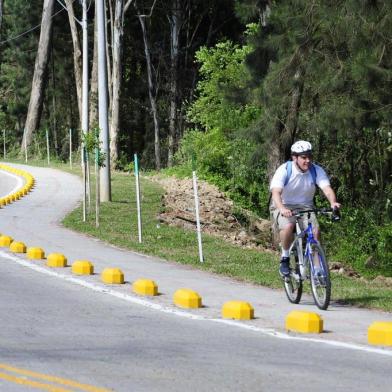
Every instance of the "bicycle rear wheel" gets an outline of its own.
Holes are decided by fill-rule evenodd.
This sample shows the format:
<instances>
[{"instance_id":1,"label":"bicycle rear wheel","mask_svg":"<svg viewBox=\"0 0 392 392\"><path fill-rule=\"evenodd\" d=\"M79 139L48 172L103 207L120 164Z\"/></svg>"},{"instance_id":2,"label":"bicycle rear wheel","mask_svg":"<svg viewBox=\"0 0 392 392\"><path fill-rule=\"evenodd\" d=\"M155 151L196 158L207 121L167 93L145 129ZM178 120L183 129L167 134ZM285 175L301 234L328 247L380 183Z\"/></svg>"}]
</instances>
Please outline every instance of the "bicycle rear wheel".
<instances>
[{"instance_id":1,"label":"bicycle rear wheel","mask_svg":"<svg viewBox=\"0 0 392 392\"><path fill-rule=\"evenodd\" d=\"M290 257L290 276L283 278L285 291L288 299L291 303L298 304L301 300L303 284L301 279L300 274L297 255L291 254Z\"/></svg>"},{"instance_id":2,"label":"bicycle rear wheel","mask_svg":"<svg viewBox=\"0 0 392 392\"><path fill-rule=\"evenodd\" d=\"M309 255L311 268L311 275L310 277L311 289L314 300L318 308L322 310L326 310L329 306L331 294L331 284L329 270L327 261L323 250L319 244L311 244L311 251ZM321 270L321 275L315 275L314 271L314 267L319 265Z\"/></svg>"}]
</instances>

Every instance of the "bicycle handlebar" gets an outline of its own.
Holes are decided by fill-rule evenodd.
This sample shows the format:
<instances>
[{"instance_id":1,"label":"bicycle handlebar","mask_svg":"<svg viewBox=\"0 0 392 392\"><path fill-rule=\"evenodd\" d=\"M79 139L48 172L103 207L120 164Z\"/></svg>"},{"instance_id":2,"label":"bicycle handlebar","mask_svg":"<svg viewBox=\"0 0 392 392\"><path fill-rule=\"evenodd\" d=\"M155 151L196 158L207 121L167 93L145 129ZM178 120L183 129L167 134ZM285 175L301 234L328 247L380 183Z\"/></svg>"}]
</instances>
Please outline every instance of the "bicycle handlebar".
<instances>
[{"instance_id":1,"label":"bicycle handlebar","mask_svg":"<svg viewBox=\"0 0 392 392\"><path fill-rule=\"evenodd\" d=\"M315 209L300 210L295 212L293 215L299 218L301 215L314 212L318 215L331 215L331 220L334 222L340 221L341 218L339 209L335 208L334 209L330 208L323 208L319 209L317 208L313 208Z\"/></svg>"}]
</instances>

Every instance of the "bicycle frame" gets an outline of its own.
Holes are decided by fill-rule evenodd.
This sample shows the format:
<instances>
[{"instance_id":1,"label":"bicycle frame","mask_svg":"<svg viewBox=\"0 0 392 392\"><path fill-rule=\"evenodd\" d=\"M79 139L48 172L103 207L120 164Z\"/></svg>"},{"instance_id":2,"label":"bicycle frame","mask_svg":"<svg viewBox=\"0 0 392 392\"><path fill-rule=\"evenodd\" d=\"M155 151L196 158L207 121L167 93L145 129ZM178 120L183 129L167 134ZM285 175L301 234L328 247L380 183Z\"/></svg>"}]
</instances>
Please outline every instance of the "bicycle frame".
<instances>
[{"instance_id":1,"label":"bicycle frame","mask_svg":"<svg viewBox=\"0 0 392 392\"><path fill-rule=\"evenodd\" d=\"M314 273L314 267L312 257L310 257L312 244L318 244L318 242L314 236L312 223L309 221L310 213L308 213L308 224L305 229L301 229L299 221L302 217L296 216L296 224L295 228L296 230L296 234L294 239L289 250L291 254L291 252L296 249L296 245L298 244L301 251L297 254L299 267L300 277L303 280L310 278L306 275L306 271L310 263L310 267ZM306 238L305 252L303 249L303 244L302 242L303 238Z\"/></svg>"}]
</instances>

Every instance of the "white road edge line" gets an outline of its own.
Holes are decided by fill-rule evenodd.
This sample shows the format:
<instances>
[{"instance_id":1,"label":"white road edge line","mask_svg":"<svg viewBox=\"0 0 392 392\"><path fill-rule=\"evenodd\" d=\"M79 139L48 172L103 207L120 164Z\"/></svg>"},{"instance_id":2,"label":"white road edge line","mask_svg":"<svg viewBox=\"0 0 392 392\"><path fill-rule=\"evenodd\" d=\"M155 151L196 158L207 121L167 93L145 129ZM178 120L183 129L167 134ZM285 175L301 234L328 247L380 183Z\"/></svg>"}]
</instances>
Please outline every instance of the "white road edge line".
<instances>
[{"instance_id":1,"label":"white road edge line","mask_svg":"<svg viewBox=\"0 0 392 392\"><path fill-rule=\"evenodd\" d=\"M11 177L16 178L17 182L17 184L12 191L2 197L5 197L12 194L16 192L22 188L24 184L24 182L21 177L15 174L9 172L3 169L0 169L2 172L2 173Z\"/></svg>"},{"instance_id":2,"label":"white road edge line","mask_svg":"<svg viewBox=\"0 0 392 392\"><path fill-rule=\"evenodd\" d=\"M110 295L117 298L158 311L195 320L215 322L264 334L270 336L282 339L287 339L317 343L321 343L330 346L349 349L383 355L392 357L392 351L359 345L330 340L326 340L306 337L294 336L271 329L263 328L245 324L237 321L224 319L207 318L184 311L171 308L164 306L133 296L116 291L75 277L64 275L54 271L49 270L20 258L0 250L0 256L13 261L21 265L41 273L74 283L97 292Z\"/></svg>"}]
</instances>

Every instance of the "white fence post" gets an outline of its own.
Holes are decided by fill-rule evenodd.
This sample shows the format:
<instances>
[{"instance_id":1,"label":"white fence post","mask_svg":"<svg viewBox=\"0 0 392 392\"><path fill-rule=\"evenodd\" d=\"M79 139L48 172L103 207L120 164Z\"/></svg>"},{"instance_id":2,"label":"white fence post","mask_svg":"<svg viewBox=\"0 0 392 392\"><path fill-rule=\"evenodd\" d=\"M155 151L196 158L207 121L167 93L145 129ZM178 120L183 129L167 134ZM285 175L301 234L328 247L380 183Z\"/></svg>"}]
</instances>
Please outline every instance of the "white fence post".
<instances>
[{"instance_id":1,"label":"white fence post","mask_svg":"<svg viewBox=\"0 0 392 392\"><path fill-rule=\"evenodd\" d=\"M200 219L199 212L199 204L198 191L197 182L196 171L192 171L193 181L194 196L195 206L196 223L197 227L197 236L198 242L199 258L200 262L204 262L201 235Z\"/></svg>"},{"instance_id":2,"label":"white fence post","mask_svg":"<svg viewBox=\"0 0 392 392\"><path fill-rule=\"evenodd\" d=\"M135 176L136 192L137 210L138 230L138 238L140 244L142 241L142 228L141 215L140 194L139 172L137 154L134 154L134 170Z\"/></svg>"},{"instance_id":3,"label":"white fence post","mask_svg":"<svg viewBox=\"0 0 392 392\"><path fill-rule=\"evenodd\" d=\"M47 151L47 155L48 167L50 164L50 158L49 141L49 133L47 128L46 130L46 143Z\"/></svg>"},{"instance_id":4,"label":"white fence post","mask_svg":"<svg viewBox=\"0 0 392 392\"><path fill-rule=\"evenodd\" d=\"M69 128L69 155L70 167L72 170L72 130L73 129Z\"/></svg>"},{"instance_id":5,"label":"white fence post","mask_svg":"<svg viewBox=\"0 0 392 392\"><path fill-rule=\"evenodd\" d=\"M3 131L3 158L6 159L6 132L4 128Z\"/></svg>"},{"instance_id":6,"label":"white fence post","mask_svg":"<svg viewBox=\"0 0 392 392\"><path fill-rule=\"evenodd\" d=\"M26 132L24 133L25 135L24 143L25 155L25 161L27 164L28 159L27 150L27 141Z\"/></svg>"}]
</instances>

